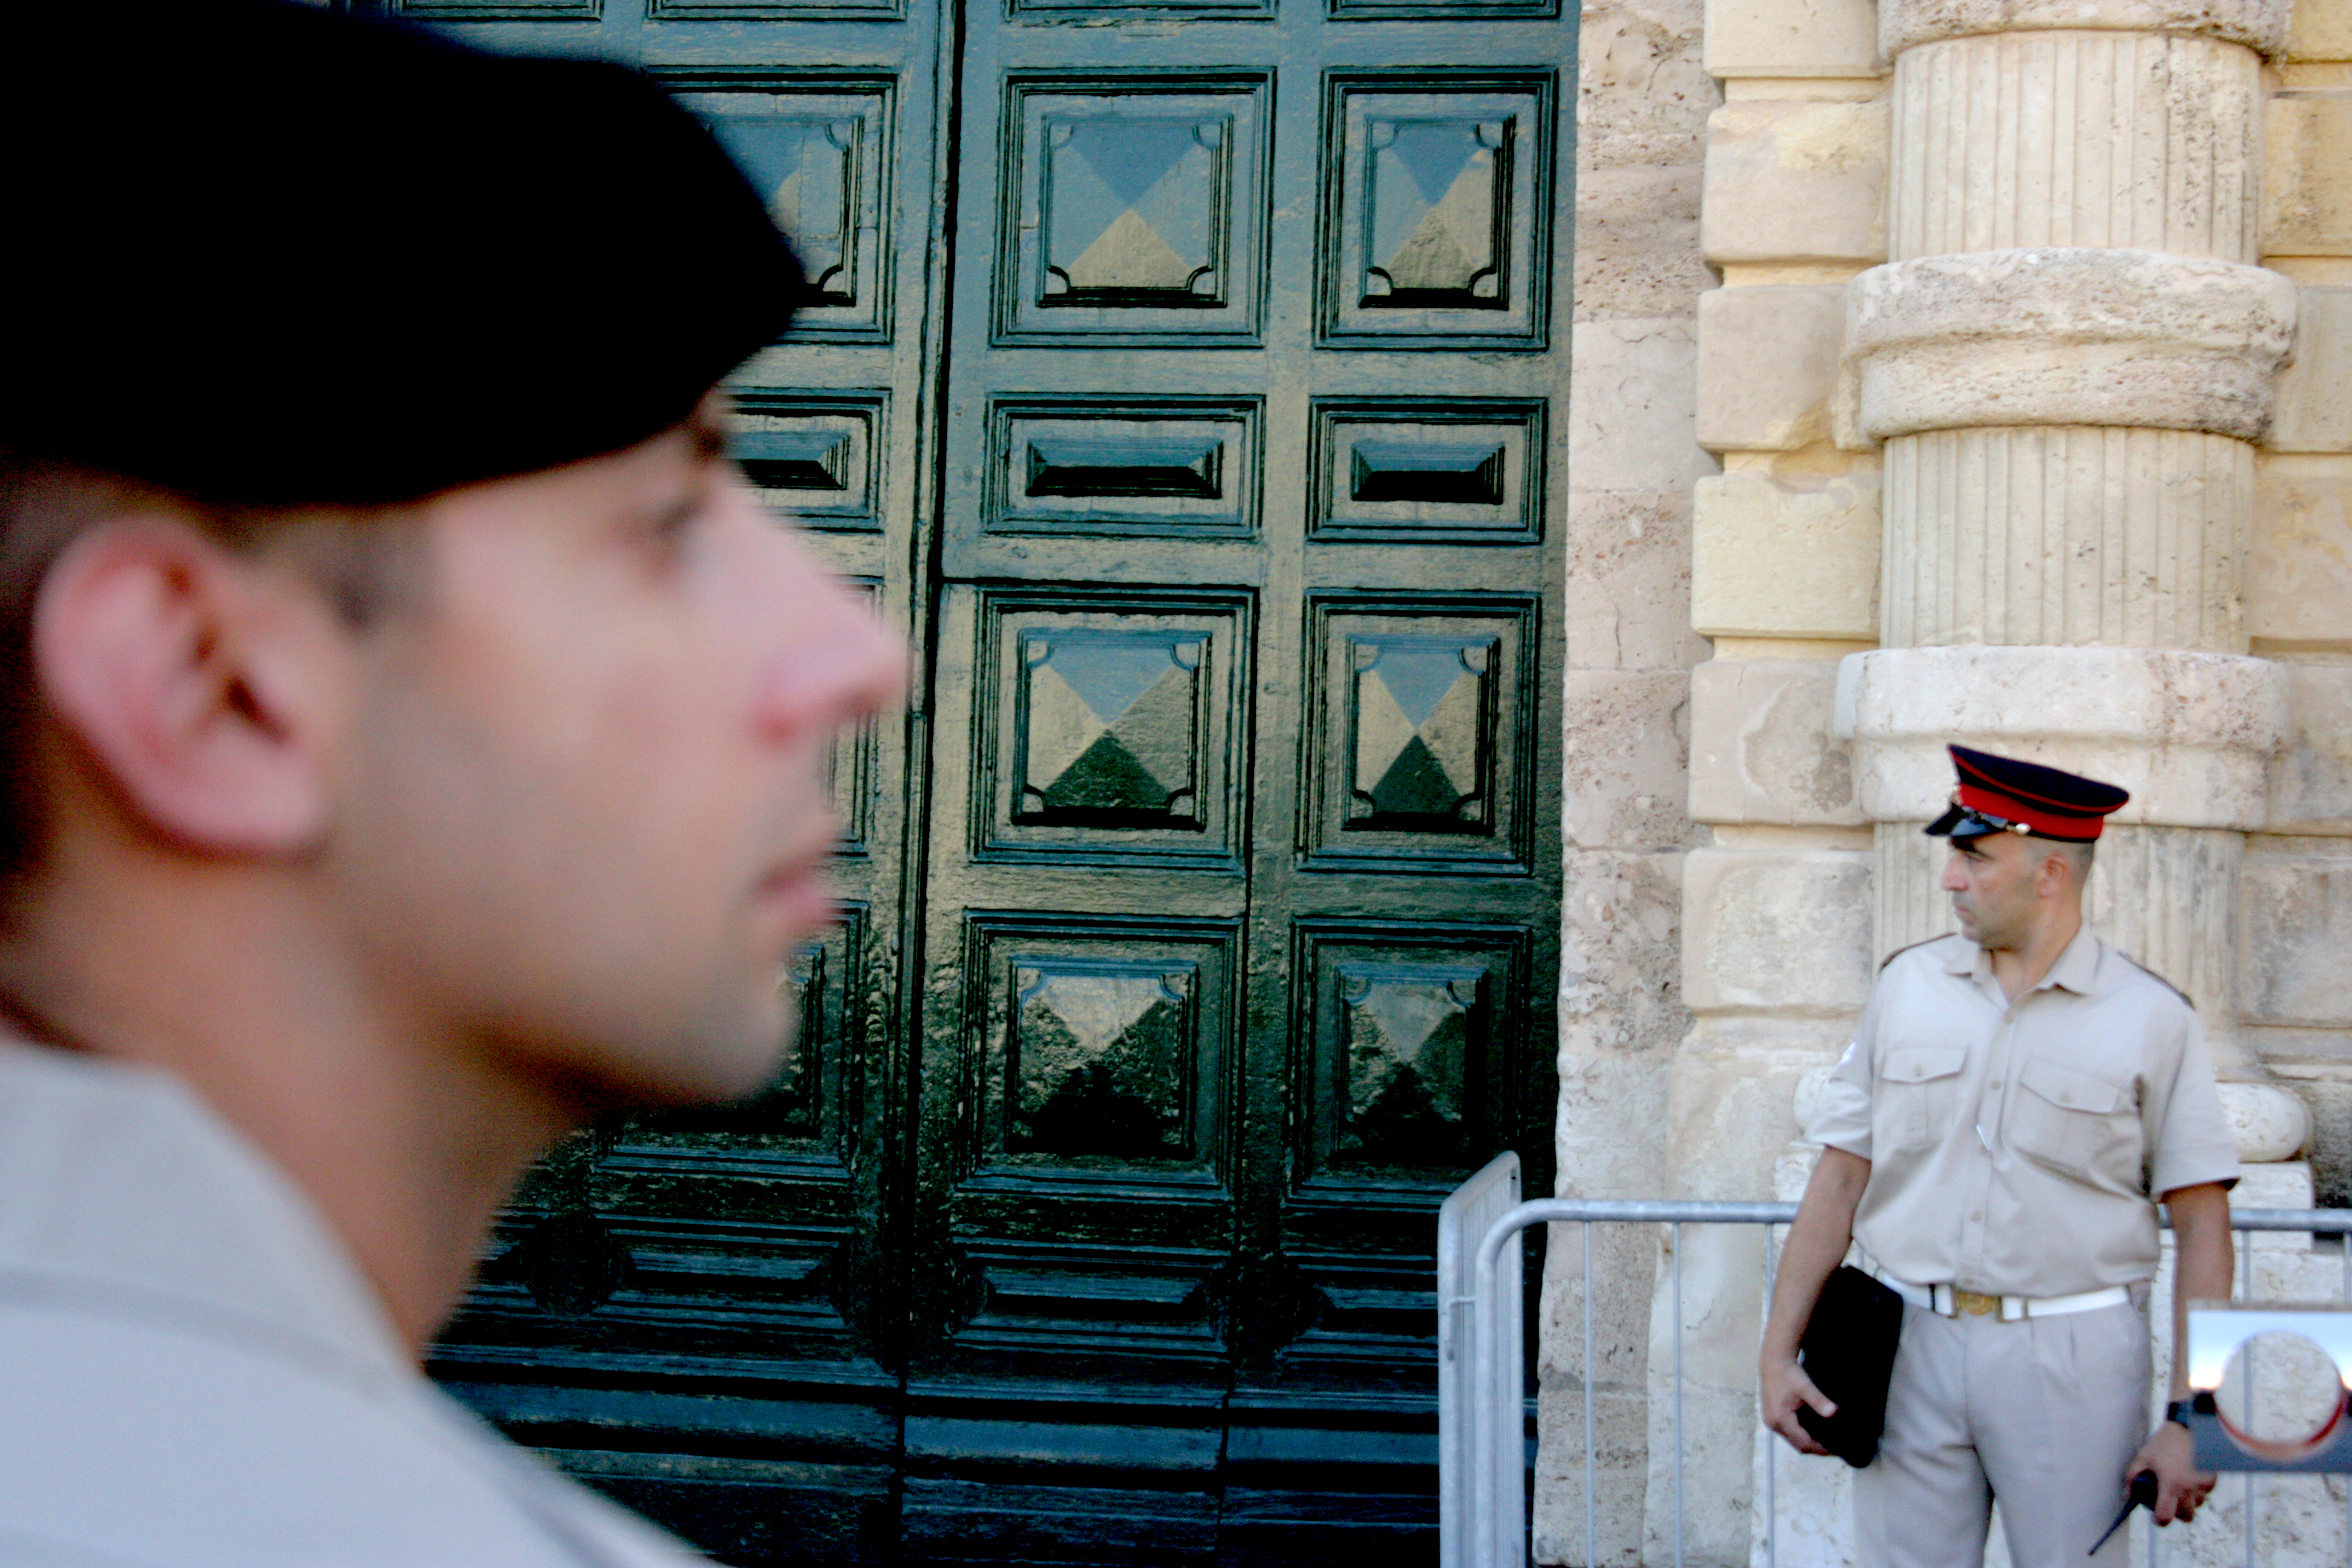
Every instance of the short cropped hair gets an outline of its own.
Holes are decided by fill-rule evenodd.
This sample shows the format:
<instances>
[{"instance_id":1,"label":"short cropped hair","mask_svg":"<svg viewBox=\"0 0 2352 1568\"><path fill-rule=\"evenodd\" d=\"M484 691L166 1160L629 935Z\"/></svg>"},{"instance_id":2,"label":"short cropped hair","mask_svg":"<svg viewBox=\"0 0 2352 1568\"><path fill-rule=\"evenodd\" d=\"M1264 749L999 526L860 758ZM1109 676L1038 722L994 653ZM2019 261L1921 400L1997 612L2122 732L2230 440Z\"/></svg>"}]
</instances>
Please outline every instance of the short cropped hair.
<instances>
[{"instance_id":1,"label":"short cropped hair","mask_svg":"<svg viewBox=\"0 0 2352 1568\"><path fill-rule=\"evenodd\" d=\"M34 613L42 584L61 554L81 532L100 522L135 511L173 514L240 555L286 548L300 561L346 626L362 629L422 593L415 531L400 526L408 508L262 508L211 504L133 479L0 449L0 890L17 895L40 866L47 839L47 808L35 748L42 705L32 643Z\"/></svg>"}]
</instances>

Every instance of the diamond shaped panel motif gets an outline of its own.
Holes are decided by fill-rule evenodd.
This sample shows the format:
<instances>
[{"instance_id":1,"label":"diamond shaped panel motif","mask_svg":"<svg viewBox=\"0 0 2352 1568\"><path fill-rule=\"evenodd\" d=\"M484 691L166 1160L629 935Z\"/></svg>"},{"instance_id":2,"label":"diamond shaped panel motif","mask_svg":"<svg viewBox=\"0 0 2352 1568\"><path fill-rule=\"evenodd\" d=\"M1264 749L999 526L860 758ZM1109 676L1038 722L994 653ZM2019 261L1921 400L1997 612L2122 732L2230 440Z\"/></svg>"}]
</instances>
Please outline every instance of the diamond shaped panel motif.
<instances>
[{"instance_id":1,"label":"diamond shaped panel motif","mask_svg":"<svg viewBox=\"0 0 2352 1568\"><path fill-rule=\"evenodd\" d=\"M1265 177L1264 78L1223 75L1189 82L1180 76L1146 79L1013 79L1007 110L1020 130L1004 170L997 289L997 342L1181 343L1206 337L1230 342L1255 341L1261 310Z\"/></svg>"},{"instance_id":2,"label":"diamond shaped panel motif","mask_svg":"<svg viewBox=\"0 0 2352 1568\"><path fill-rule=\"evenodd\" d=\"M1480 834L1491 831L1489 681L1496 648L1495 638L1408 637L1350 639L1356 671L1354 774L1348 824L1349 828Z\"/></svg>"},{"instance_id":3,"label":"diamond shaped panel motif","mask_svg":"<svg viewBox=\"0 0 2352 1568\"><path fill-rule=\"evenodd\" d=\"M1525 1040L1528 929L1423 919L1358 920L1314 919L1297 922L1295 958L1303 988L1298 1047L1308 1103L1292 1132L1304 1190L1340 1203L1370 1184L1447 1184L1478 1159L1510 1122Z\"/></svg>"},{"instance_id":4,"label":"diamond shaped panel motif","mask_svg":"<svg viewBox=\"0 0 2352 1568\"><path fill-rule=\"evenodd\" d=\"M971 854L982 861L1162 867L1235 873L1244 821L1240 766L1249 691L1249 596L1234 589L1130 589L1072 584L1040 590L984 590L979 596L978 646L986 673L973 731Z\"/></svg>"},{"instance_id":5,"label":"diamond shaped panel motif","mask_svg":"<svg viewBox=\"0 0 2352 1568\"><path fill-rule=\"evenodd\" d=\"M793 338L876 341L888 336L887 283L891 264L887 216L893 86L880 81L799 79L728 83L728 90L698 90L717 84L686 67L658 72L684 105L704 120L766 200L777 225L790 235L810 284L810 296L788 331Z\"/></svg>"},{"instance_id":6,"label":"diamond shaped panel motif","mask_svg":"<svg viewBox=\"0 0 2352 1568\"><path fill-rule=\"evenodd\" d=\"M1319 341L1327 346L1539 349L1549 341L1554 79L1549 75L1401 68L1326 74L1323 227L1319 282Z\"/></svg>"},{"instance_id":7,"label":"diamond shaped panel motif","mask_svg":"<svg viewBox=\"0 0 2352 1568\"><path fill-rule=\"evenodd\" d=\"M1223 302L1219 265L1223 226L1215 203L1200 200L1223 184L1221 163L1228 125L1223 117L1046 121L1049 152L1045 204L1049 237L1043 303L1213 308Z\"/></svg>"},{"instance_id":8,"label":"diamond shaped panel motif","mask_svg":"<svg viewBox=\"0 0 2352 1568\"><path fill-rule=\"evenodd\" d=\"M1307 735L1298 839L1303 869L1518 874L1530 868L1532 823L1527 811L1538 701L1533 661L1536 599L1522 594L1414 595L1349 591L1311 595L1308 601Z\"/></svg>"},{"instance_id":9,"label":"diamond shaped panel motif","mask_svg":"<svg viewBox=\"0 0 2352 1568\"><path fill-rule=\"evenodd\" d=\"M792 236L815 296L831 304L851 301L856 234L855 191L863 127L856 119L761 120L729 115L715 121L722 140L762 195L778 226Z\"/></svg>"},{"instance_id":10,"label":"diamond shaped panel motif","mask_svg":"<svg viewBox=\"0 0 2352 1568\"><path fill-rule=\"evenodd\" d=\"M1239 921L1234 919L1160 918L1099 912L974 913L967 921L968 1039L977 1047L965 1134L971 1204L1027 1203L1034 1180L1087 1186L1139 1182L1198 1196L1224 1180Z\"/></svg>"},{"instance_id":11,"label":"diamond shaped panel motif","mask_svg":"<svg viewBox=\"0 0 2352 1568\"><path fill-rule=\"evenodd\" d=\"M1372 119L1369 124L1371 242L1360 289L1364 305L1427 305L1497 309L1505 298L1500 221L1507 214L1511 124L1504 121L1419 121Z\"/></svg>"},{"instance_id":12,"label":"diamond shaped panel motif","mask_svg":"<svg viewBox=\"0 0 2352 1568\"><path fill-rule=\"evenodd\" d=\"M1338 991L1344 1019L1346 1102L1334 1163L1454 1166L1464 1160L1465 1118L1473 1087L1469 1079L1486 970L1483 966L1343 963L1339 968Z\"/></svg>"},{"instance_id":13,"label":"diamond shaped panel motif","mask_svg":"<svg viewBox=\"0 0 2352 1568\"><path fill-rule=\"evenodd\" d=\"M1189 1116L1195 974L1191 965L1166 969L1063 958L1015 963L1013 980L1016 1006L1012 1044L1007 1052L1007 1148L1014 1152L1153 1159L1189 1159L1194 1154Z\"/></svg>"},{"instance_id":14,"label":"diamond shaped panel motif","mask_svg":"<svg viewBox=\"0 0 2352 1568\"><path fill-rule=\"evenodd\" d=\"M1204 639L1161 633L1031 632L1023 638L1024 687L1021 775L1015 821L1135 826L1200 826L1196 762L1197 684Z\"/></svg>"}]
</instances>

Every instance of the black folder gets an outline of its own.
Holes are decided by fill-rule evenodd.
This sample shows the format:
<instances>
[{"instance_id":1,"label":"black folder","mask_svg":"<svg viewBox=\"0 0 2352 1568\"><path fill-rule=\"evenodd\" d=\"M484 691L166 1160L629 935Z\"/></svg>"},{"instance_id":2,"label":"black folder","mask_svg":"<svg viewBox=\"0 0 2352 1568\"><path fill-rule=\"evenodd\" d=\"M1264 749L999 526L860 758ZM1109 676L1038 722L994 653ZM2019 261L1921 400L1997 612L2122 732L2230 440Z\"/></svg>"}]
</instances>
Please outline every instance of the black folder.
<instances>
[{"instance_id":1,"label":"black folder","mask_svg":"<svg viewBox=\"0 0 2352 1568\"><path fill-rule=\"evenodd\" d=\"M1797 1414L1805 1429L1833 1454L1858 1468L1874 1460L1884 1428L1888 1389L1901 1327L1903 1299L1873 1276L1851 1266L1841 1266L1826 1281L1801 1339L1799 1361L1812 1382L1837 1408L1834 1416L1824 1417L1801 1403Z\"/></svg>"}]
</instances>

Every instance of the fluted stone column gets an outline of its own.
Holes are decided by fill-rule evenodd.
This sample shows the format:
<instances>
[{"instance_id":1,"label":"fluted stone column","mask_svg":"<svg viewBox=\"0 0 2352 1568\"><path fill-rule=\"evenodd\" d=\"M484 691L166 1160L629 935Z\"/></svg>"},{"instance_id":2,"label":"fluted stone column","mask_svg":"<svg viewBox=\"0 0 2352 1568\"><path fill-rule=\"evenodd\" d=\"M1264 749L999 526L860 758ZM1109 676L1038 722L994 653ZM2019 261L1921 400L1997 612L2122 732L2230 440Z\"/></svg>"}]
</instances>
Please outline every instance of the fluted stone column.
<instances>
[{"instance_id":1,"label":"fluted stone column","mask_svg":"<svg viewBox=\"0 0 2352 1568\"><path fill-rule=\"evenodd\" d=\"M2247 834L2267 825L2269 762L2287 732L2283 670L2250 655L2241 592L2255 501L2255 457L2294 337L2296 289L2260 258L2262 57L2284 38L2287 0L1883 0L1880 45L1893 64L1887 263L1858 276L1847 289L1846 438L1884 445L1881 650L1849 657L1839 670L1838 730L1854 741L1857 795L1876 832L1874 945L1881 953L1950 929L1948 904L1937 888L1941 849L1916 831L1948 795L1948 739L2069 767L2123 784L2134 796L2103 843L2091 914L2109 940L2188 992L2207 1026L2246 1159L2278 1163L2299 1152L2308 1131L2304 1107L2238 1045L2238 878Z\"/></svg>"}]
</instances>

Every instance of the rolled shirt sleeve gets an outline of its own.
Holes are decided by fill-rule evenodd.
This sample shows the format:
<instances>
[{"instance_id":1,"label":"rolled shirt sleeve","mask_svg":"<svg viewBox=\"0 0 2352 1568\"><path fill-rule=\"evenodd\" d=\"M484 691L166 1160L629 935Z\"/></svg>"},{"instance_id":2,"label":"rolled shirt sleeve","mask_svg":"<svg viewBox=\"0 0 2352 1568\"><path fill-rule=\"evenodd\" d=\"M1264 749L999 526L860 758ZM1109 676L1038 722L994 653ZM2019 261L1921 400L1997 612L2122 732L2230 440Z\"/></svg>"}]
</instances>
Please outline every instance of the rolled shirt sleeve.
<instances>
[{"instance_id":1,"label":"rolled shirt sleeve","mask_svg":"<svg viewBox=\"0 0 2352 1568\"><path fill-rule=\"evenodd\" d=\"M1872 1093L1877 1009L1874 996L1853 1039L1825 1079L1822 1093L1802 1131L1809 1141L1843 1151L1865 1161L1872 1158Z\"/></svg>"},{"instance_id":2,"label":"rolled shirt sleeve","mask_svg":"<svg viewBox=\"0 0 2352 1568\"><path fill-rule=\"evenodd\" d=\"M2241 1174L2236 1147L2199 1020L2184 1007L2181 1012L2180 1037L2170 1054L2170 1073L2152 1075L2145 1086L2142 1113L2148 1152L2147 1190L2153 1198L2189 1186L2210 1183L2234 1184Z\"/></svg>"}]
</instances>

